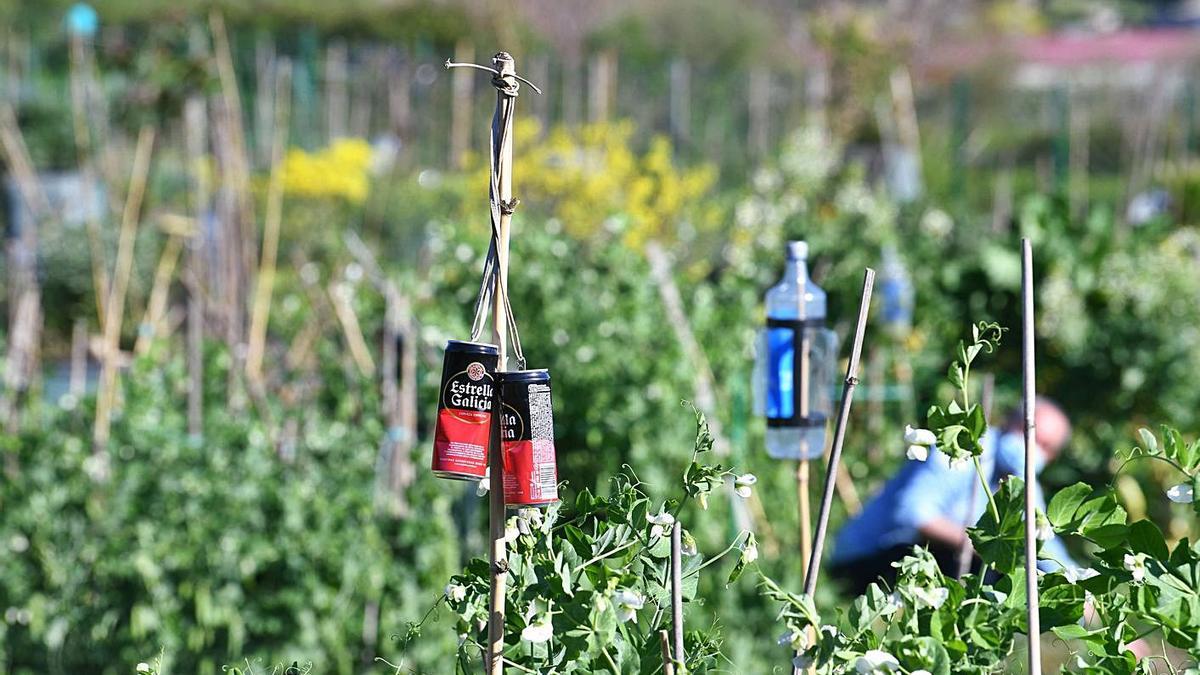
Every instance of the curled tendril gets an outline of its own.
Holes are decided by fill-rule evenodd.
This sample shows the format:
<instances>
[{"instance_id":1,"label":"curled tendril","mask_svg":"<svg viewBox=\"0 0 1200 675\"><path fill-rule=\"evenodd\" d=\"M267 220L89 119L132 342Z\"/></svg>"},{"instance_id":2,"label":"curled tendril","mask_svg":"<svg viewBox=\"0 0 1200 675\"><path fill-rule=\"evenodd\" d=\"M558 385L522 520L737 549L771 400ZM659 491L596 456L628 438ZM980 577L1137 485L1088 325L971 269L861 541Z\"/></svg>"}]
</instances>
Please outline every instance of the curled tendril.
<instances>
[{"instance_id":1,"label":"curled tendril","mask_svg":"<svg viewBox=\"0 0 1200 675\"><path fill-rule=\"evenodd\" d=\"M985 352L989 354L993 353L1000 343L1003 335L1008 329L994 322L989 322L981 321L973 327L973 333L974 343L981 346Z\"/></svg>"}]
</instances>

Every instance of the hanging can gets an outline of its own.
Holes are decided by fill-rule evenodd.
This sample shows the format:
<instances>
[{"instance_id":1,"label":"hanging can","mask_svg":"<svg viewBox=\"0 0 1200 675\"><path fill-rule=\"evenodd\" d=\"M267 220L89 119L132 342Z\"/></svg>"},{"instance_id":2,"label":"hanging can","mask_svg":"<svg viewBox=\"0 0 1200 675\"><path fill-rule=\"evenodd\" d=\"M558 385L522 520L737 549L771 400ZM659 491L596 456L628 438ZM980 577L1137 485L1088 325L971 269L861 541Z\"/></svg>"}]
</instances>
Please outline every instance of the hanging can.
<instances>
[{"instance_id":1,"label":"hanging can","mask_svg":"<svg viewBox=\"0 0 1200 675\"><path fill-rule=\"evenodd\" d=\"M490 344L451 340L447 344L444 358L432 461L432 472L439 477L462 480L481 480L486 474L495 390L495 375L499 357L499 347Z\"/></svg>"},{"instance_id":2,"label":"hanging can","mask_svg":"<svg viewBox=\"0 0 1200 675\"><path fill-rule=\"evenodd\" d=\"M504 470L503 486L506 505L512 507L539 506L558 502L556 455L554 445L550 377L546 369L498 372L502 404L501 423L502 451Z\"/></svg>"}]
</instances>

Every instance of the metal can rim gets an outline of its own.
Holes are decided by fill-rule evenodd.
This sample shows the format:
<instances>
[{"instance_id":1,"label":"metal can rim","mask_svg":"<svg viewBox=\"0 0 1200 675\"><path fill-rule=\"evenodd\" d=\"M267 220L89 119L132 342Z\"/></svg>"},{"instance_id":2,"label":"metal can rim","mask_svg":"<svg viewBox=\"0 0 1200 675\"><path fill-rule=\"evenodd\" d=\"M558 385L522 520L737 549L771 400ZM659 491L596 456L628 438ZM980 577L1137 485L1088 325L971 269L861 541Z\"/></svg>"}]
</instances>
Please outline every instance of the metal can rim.
<instances>
[{"instance_id":1,"label":"metal can rim","mask_svg":"<svg viewBox=\"0 0 1200 675\"><path fill-rule=\"evenodd\" d=\"M548 369L535 369L512 371L498 371L496 374L500 383L542 382L550 382L550 375Z\"/></svg>"},{"instance_id":2,"label":"metal can rim","mask_svg":"<svg viewBox=\"0 0 1200 675\"><path fill-rule=\"evenodd\" d=\"M446 351L451 352L479 354L493 356L498 356L499 352L499 347L495 344L455 340L448 340L446 346Z\"/></svg>"}]
</instances>

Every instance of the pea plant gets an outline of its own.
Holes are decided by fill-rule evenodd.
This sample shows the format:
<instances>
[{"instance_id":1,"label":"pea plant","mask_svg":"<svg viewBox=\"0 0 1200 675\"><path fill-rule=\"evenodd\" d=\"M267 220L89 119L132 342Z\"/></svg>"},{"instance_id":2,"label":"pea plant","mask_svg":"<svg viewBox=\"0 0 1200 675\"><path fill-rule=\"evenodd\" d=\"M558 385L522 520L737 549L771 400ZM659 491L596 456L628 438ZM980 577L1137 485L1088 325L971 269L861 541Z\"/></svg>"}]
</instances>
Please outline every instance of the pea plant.
<instances>
[{"instance_id":1,"label":"pea plant","mask_svg":"<svg viewBox=\"0 0 1200 675\"><path fill-rule=\"evenodd\" d=\"M709 496L727 481L733 481L738 498L749 497L755 477L702 461L714 444L705 417L696 411L697 433L691 458L678 486L679 494L657 505L647 494L646 487L629 467L612 479L608 496L599 496L584 488L571 500L544 509L522 509L507 520L510 579L507 596L505 665L524 673L597 673L656 672L664 667L659 631L670 628L670 533L683 506L690 499L705 510ZM424 621L443 606L453 613L459 644L456 667L459 672L476 672L486 641L489 593L488 561L476 557L461 573L454 575ZM728 576L731 583L757 558L757 544L752 532L742 531L723 550L709 557L702 554L690 532L682 531L682 593L685 603L694 600L701 572L736 551L737 561ZM713 626L686 632L684 670L704 672L722 660L720 632ZM420 634L420 624L411 626L402 640L406 642Z\"/></svg>"},{"instance_id":2,"label":"pea plant","mask_svg":"<svg viewBox=\"0 0 1200 675\"><path fill-rule=\"evenodd\" d=\"M1008 672L1016 636L1027 631L1024 554L1024 485L1018 477L1005 478L993 493L979 466L987 424L979 404L969 401L969 377L976 356L998 349L1004 330L996 324L974 324L970 342L960 343L947 377L957 392L950 403L929 408L927 429L905 429L908 458L923 461L934 444L953 463L973 461L988 499L988 508L968 534L983 564L981 571L956 580L946 576L928 550L919 546L898 564L895 585L876 582L845 608L823 617L809 596L790 592L760 572L762 594L780 605L779 619L785 629L778 643L795 655L794 666L818 673L908 673L912 675ZM1037 519L1039 544L1055 535L1083 538L1095 555L1090 567L1073 567L1048 558L1039 574L1041 626L1071 647L1073 658L1064 671L1095 673L1197 673L1200 648L1200 547L1182 539L1171 549L1157 527L1147 519L1130 523L1113 490L1078 483L1058 492ZM1172 501L1192 503L1200 473L1200 441L1187 444L1176 430L1163 428L1163 442L1143 429L1143 448L1134 448L1126 462L1149 458L1169 464L1186 479L1167 493ZM1154 655L1150 655L1152 637L1159 641Z\"/></svg>"}]
</instances>

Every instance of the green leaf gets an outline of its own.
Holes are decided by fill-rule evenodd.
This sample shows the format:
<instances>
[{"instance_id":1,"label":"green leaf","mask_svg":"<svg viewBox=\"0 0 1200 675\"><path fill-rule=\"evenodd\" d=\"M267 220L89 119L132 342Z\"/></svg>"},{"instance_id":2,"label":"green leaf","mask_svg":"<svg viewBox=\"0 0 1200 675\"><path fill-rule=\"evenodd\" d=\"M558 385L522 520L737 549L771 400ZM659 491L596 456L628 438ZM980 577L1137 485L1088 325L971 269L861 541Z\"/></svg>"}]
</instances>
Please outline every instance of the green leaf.
<instances>
[{"instance_id":1,"label":"green leaf","mask_svg":"<svg viewBox=\"0 0 1200 675\"><path fill-rule=\"evenodd\" d=\"M1075 522L1075 516L1080 507L1093 491L1092 487L1084 483L1080 482L1059 491L1051 500L1047 509L1047 517L1056 530L1067 529Z\"/></svg>"},{"instance_id":2,"label":"green leaf","mask_svg":"<svg viewBox=\"0 0 1200 675\"><path fill-rule=\"evenodd\" d=\"M1152 522L1148 520L1139 520L1130 526L1128 532L1129 547L1135 552L1142 552L1159 560L1166 560L1169 555L1167 545L1159 528Z\"/></svg>"},{"instance_id":3,"label":"green leaf","mask_svg":"<svg viewBox=\"0 0 1200 675\"><path fill-rule=\"evenodd\" d=\"M1001 482L1000 486L994 496L1000 521L997 521L990 508L986 510L976 527L969 530L970 536L981 559L1002 573L1007 574L1017 568L1024 555L1024 520L1023 516L1024 502L1023 492L1024 484L1019 478L1009 477Z\"/></svg>"},{"instance_id":4,"label":"green leaf","mask_svg":"<svg viewBox=\"0 0 1200 675\"><path fill-rule=\"evenodd\" d=\"M1159 451L1159 446L1156 438L1152 432L1148 429L1143 427L1138 429L1138 433L1141 438L1145 450L1151 454L1157 454Z\"/></svg>"}]
</instances>

